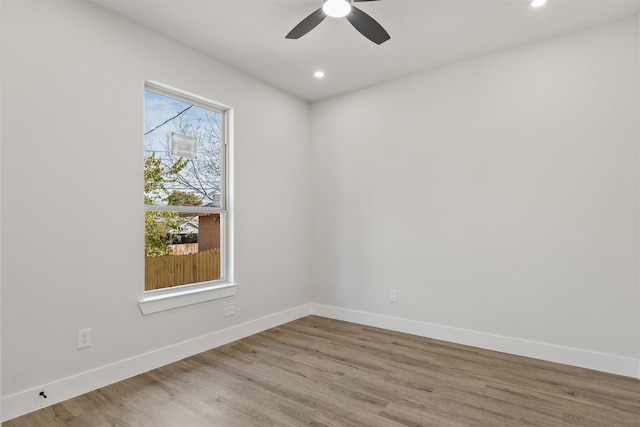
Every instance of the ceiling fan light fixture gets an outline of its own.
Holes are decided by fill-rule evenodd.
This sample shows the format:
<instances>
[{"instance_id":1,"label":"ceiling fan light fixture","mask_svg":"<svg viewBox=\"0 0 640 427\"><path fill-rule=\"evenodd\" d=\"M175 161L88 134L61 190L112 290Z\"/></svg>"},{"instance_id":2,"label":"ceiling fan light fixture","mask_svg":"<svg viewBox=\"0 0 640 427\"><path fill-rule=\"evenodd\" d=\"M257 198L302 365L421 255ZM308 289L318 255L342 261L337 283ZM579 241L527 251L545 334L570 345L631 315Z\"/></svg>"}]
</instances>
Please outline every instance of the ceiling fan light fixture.
<instances>
[{"instance_id":1,"label":"ceiling fan light fixture","mask_svg":"<svg viewBox=\"0 0 640 427\"><path fill-rule=\"evenodd\" d=\"M546 4L547 2L547 0L532 0L530 4L531 7L536 8L540 7Z\"/></svg>"},{"instance_id":2,"label":"ceiling fan light fixture","mask_svg":"<svg viewBox=\"0 0 640 427\"><path fill-rule=\"evenodd\" d=\"M352 2L361 1L375 1L373 0L323 0L323 5L298 23L285 37L288 39L297 39L303 36L315 28L329 16L334 17L345 17L356 30L371 41L379 45L390 39L389 35L383 27L373 18L363 11L356 7L351 5Z\"/></svg>"},{"instance_id":3,"label":"ceiling fan light fixture","mask_svg":"<svg viewBox=\"0 0 640 427\"><path fill-rule=\"evenodd\" d=\"M343 0L326 0L322 7L323 12L328 16L337 18L347 16L351 11L351 5L349 1Z\"/></svg>"}]
</instances>

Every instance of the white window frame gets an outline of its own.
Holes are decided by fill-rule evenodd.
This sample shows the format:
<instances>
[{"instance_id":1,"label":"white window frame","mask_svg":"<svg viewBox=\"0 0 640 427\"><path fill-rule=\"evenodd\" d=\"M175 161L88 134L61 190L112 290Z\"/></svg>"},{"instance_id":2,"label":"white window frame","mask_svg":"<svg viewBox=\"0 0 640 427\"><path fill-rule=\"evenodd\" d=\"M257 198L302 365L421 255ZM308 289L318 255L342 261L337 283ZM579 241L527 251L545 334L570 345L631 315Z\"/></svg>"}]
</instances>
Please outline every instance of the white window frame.
<instances>
[{"instance_id":1,"label":"white window frame","mask_svg":"<svg viewBox=\"0 0 640 427\"><path fill-rule=\"evenodd\" d=\"M169 211L192 213L211 213L220 214L221 240L221 278L217 280L183 285L156 290L144 291L138 302L141 312L145 315L204 302L234 296L238 285L234 282L233 241L233 207L233 109L229 106L153 81L146 81L144 89L208 109L221 112L223 117L222 141L223 147L222 185L221 208L177 207L159 207L151 205L144 205L144 211Z\"/></svg>"}]
</instances>

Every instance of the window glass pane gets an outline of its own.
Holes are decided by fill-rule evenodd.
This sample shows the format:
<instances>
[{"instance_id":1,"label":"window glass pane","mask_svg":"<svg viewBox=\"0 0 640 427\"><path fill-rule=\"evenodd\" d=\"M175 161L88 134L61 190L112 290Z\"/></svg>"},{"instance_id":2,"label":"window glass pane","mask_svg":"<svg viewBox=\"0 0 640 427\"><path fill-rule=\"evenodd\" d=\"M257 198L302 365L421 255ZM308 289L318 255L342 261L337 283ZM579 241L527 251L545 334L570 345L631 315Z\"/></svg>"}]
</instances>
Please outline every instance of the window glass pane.
<instances>
[{"instance_id":1,"label":"window glass pane","mask_svg":"<svg viewBox=\"0 0 640 427\"><path fill-rule=\"evenodd\" d=\"M221 207L223 182L222 177L222 113L147 90L145 94L145 126L144 145L145 167L145 204L187 206Z\"/></svg>"},{"instance_id":2,"label":"window glass pane","mask_svg":"<svg viewBox=\"0 0 640 427\"><path fill-rule=\"evenodd\" d=\"M224 168L223 111L204 107L205 103L198 101L191 102L184 96L168 96L146 89L145 94L144 167L144 203L148 207L145 213L145 291L196 283L223 280L225 273L222 261L227 258L222 254L221 224L226 216L224 198Z\"/></svg>"},{"instance_id":3,"label":"window glass pane","mask_svg":"<svg viewBox=\"0 0 640 427\"><path fill-rule=\"evenodd\" d=\"M195 283L221 279L221 253L220 215L188 215L166 212L146 212L145 247L145 291Z\"/></svg>"}]
</instances>

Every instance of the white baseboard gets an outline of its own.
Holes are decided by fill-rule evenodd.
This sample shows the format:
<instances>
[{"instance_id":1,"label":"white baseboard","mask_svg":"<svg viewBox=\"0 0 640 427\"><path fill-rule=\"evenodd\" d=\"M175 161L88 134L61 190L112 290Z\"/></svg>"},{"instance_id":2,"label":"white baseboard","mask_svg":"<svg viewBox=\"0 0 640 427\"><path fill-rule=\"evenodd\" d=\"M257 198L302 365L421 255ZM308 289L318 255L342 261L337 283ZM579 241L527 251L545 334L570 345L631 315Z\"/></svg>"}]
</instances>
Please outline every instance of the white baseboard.
<instances>
[{"instance_id":1,"label":"white baseboard","mask_svg":"<svg viewBox=\"0 0 640 427\"><path fill-rule=\"evenodd\" d=\"M14 394L2 398L2 422L19 416L91 391L182 359L263 331L311 314L311 304L306 304L294 308L270 315L186 341L98 368ZM47 400L39 397L40 390L46 390Z\"/></svg>"},{"instance_id":2,"label":"white baseboard","mask_svg":"<svg viewBox=\"0 0 640 427\"><path fill-rule=\"evenodd\" d=\"M388 316L317 304L311 304L312 314L329 318L411 334L491 350L569 365L601 371L640 379L640 360L632 358L537 342L432 324Z\"/></svg>"},{"instance_id":3,"label":"white baseboard","mask_svg":"<svg viewBox=\"0 0 640 427\"><path fill-rule=\"evenodd\" d=\"M2 422L68 399L202 352L243 338L303 317L311 314L391 330L492 350L596 370L640 379L640 360L612 355L472 331L421 322L388 316L317 304L307 304L247 322L219 331L140 355L1 398ZM37 393L46 389L47 399L40 398Z\"/></svg>"}]
</instances>

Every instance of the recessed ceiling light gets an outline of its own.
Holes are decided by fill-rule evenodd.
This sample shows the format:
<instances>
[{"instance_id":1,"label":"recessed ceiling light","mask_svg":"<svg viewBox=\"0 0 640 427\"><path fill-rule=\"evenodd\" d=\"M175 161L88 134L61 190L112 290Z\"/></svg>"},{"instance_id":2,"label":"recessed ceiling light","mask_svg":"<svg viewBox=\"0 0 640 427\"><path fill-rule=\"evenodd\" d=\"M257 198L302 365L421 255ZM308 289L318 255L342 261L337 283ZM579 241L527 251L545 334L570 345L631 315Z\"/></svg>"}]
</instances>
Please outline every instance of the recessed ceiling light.
<instances>
[{"instance_id":1,"label":"recessed ceiling light","mask_svg":"<svg viewBox=\"0 0 640 427\"><path fill-rule=\"evenodd\" d=\"M322 7L323 12L328 16L337 18L347 16L351 10L351 5L349 1L341 0L326 0Z\"/></svg>"},{"instance_id":2,"label":"recessed ceiling light","mask_svg":"<svg viewBox=\"0 0 640 427\"><path fill-rule=\"evenodd\" d=\"M325 75L325 73L324 72L319 70L314 73L314 76L319 79L323 78Z\"/></svg>"},{"instance_id":3,"label":"recessed ceiling light","mask_svg":"<svg viewBox=\"0 0 640 427\"><path fill-rule=\"evenodd\" d=\"M531 7L537 8L542 6L547 3L547 0L532 0L530 4Z\"/></svg>"}]
</instances>

